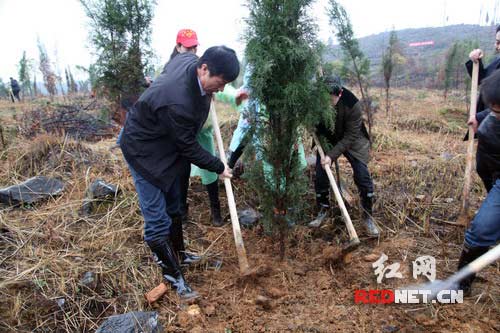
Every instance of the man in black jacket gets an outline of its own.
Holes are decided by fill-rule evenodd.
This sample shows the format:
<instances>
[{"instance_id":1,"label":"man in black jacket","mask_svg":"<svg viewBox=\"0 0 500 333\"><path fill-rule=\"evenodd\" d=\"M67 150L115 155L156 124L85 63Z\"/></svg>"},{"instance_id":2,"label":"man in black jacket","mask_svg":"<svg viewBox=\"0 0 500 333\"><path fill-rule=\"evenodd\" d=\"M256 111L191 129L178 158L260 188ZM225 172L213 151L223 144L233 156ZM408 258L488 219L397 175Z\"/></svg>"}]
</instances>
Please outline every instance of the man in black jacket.
<instances>
[{"instance_id":1,"label":"man in black jacket","mask_svg":"<svg viewBox=\"0 0 500 333\"><path fill-rule=\"evenodd\" d=\"M479 61L479 69L478 84L481 84L482 80L489 76L495 71L500 68L500 56L498 56L498 53L500 53L500 25L496 29L495 49L497 56L495 58L488 66L484 67L482 60L484 54L481 49L475 49L470 52L469 56L470 60L467 61L465 65L468 72L471 77L472 75L473 61ZM480 95L477 104L477 113L481 112L486 109L486 107ZM481 118L483 116L477 115Z\"/></svg>"},{"instance_id":2,"label":"man in black jacket","mask_svg":"<svg viewBox=\"0 0 500 333\"><path fill-rule=\"evenodd\" d=\"M490 246L494 246L500 239L500 71L496 71L484 80L481 89L481 94L488 111L488 115L481 120L477 132L478 136L477 157L478 163L481 163L482 178L488 191L487 195L465 234L463 249L459 262L458 270L488 251ZM472 281L476 278L474 275L461 281L460 286L466 295L470 293Z\"/></svg>"},{"instance_id":3,"label":"man in black jacket","mask_svg":"<svg viewBox=\"0 0 500 333\"><path fill-rule=\"evenodd\" d=\"M323 160L317 155L315 187L319 213L317 218L309 224L312 228L319 226L326 217L329 206L329 182L324 168L331 167L332 162L344 155L349 162L353 170L354 181L360 194L364 225L368 236L377 237L380 233L372 218L374 189L372 179L368 169L370 140L362 119L362 112L360 103L355 95L341 84L340 78L336 76L329 76L324 79L331 97L332 112L335 116L334 128L330 128L321 123L317 125L316 130L318 136L324 138L332 147Z\"/></svg>"},{"instance_id":4,"label":"man in black jacket","mask_svg":"<svg viewBox=\"0 0 500 333\"><path fill-rule=\"evenodd\" d=\"M483 51L479 49L474 49L469 56L470 60L466 63L466 67L470 75L472 75L473 61L478 61L479 63L478 84L480 84L488 77L497 71L500 67L500 56L498 56L485 68L482 62L483 55ZM477 132L479 122L480 124L490 113L490 109L485 105L482 91L481 91L478 98L476 114L473 118L469 119L468 123L473 126L475 134ZM483 182L487 191L490 191L492 184L491 174L490 174L486 165L484 164L480 154L476 154L476 170ZM495 49L497 54L500 53L500 26L497 26L496 32ZM469 135L466 135L466 140Z\"/></svg>"},{"instance_id":5,"label":"man in black jacket","mask_svg":"<svg viewBox=\"0 0 500 333\"><path fill-rule=\"evenodd\" d=\"M234 51L224 46L208 48L201 58L191 53L180 54L170 61L167 68L141 96L129 113L123 132L120 145L133 177L141 209L145 222L144 238L162 269L164 277L182 298L192 298L198 296L185 281L179 263L188 263L196 259L184 251L184 247L180 211L180 180L189 175L191 163L225 177L231 177L231 170L216 157L203 149L196 140L196 136L202 127L208 116L212 94L223 89L226 84L237 78L239 71L239 63Z\"/></svg>"}]
</instances>

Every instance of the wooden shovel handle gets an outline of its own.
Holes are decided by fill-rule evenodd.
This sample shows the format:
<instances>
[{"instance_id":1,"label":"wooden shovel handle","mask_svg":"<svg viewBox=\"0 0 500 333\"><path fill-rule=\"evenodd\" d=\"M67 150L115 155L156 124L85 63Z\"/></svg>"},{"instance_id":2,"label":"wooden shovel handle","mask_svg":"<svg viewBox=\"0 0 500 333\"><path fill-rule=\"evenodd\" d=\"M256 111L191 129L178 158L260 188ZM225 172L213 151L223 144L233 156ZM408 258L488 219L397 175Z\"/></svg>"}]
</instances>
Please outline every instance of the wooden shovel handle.
<instances>
[{"instance_id":1,"label":"wooden shovel handle","mask_svg":"<svg viewBox=\"0 0 500 333\"><path fill-rule=\"evenodd\" d=\"M463 189L462 196L461 219L463 224L468 227L470 222L470 218L468 218L469 204L469 198L471 182L471 176L473 160L474 148L474 134L475 134L473 126L469 125L468 145L467 147L466 164ZM478 61L473 61L472 80L471 85L470 108L469 119L476 116L477 100L478 76L479 69L479 65Z\"/></svg>"},{"instance_id":2,"label":"wooden shovel handle","mask_svg":"<svg viewBox=\"0 0 500 333\"><path fill-rule=\"evenodd\" d=\"M349 234L350 240L358 240L358 237L349 215L346 207L339 190L334 177L330 168L325 168L326 173L330 182L332 188L336 199L339 205L345 223ZM325 156L324 152L322 148L316 135L316 134L312 133L313 139L316 145L321 158L323 159Z\"/></svg>"},{"instance_id":3,"label":"wooden shovel handle","mask_svg":"<svg viewBox=\"0 0 500 333\"><path fill-rule=\"evenodd\" d=\"M234 196L230 179L225 177L224 181L228 202L233 232L237 252L240 271L241 274L245 274L249 270L249 266L241 232ZM211 108L210 112L214 131L221 160L227 165L227 162L221 134L217 116L214 104L212 100L211 104Z\"/></svg>"}]
</instances>

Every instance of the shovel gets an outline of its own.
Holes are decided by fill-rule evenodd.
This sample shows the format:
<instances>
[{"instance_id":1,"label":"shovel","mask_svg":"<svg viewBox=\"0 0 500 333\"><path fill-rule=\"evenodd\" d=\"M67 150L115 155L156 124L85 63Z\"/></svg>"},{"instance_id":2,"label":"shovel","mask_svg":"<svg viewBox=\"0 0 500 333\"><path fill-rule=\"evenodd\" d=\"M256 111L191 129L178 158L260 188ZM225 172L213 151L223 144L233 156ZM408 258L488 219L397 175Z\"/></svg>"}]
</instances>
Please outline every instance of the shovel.
<instances>
[{"instance_id":1,"label":"shovel","mask_svg":"<svg viewBox=\"0 0 500 333\"><path fill-rule=\"evenodd\" d=\"M457 222L463 226L468 227L471 218L469 208L469 198L471 183L471 174L473 161L474 145L474 131L473 126L469 125L469 130L465 173L463 190L462 195L462 205L459 217ZM478 78L479 66L479 62L474 60L473 65L471 86L470 107L470 111L469 118L476 117L477 99Z\"/></svg>"},{"instance_id":2,"label":"shovel","mask_svg":"<svg viewBox=\"0 0 500 333\"><path fill-rule=\"evenodd\" d=\"M406 289L419 290L431 290L428 300L432 300L436 298L440 291L447 290L458 290L459 282L465 278L473 274L477 273L485 267L499 259L500 259L500 245L497 246L464 267L444 281L440 280L436 280L432 282L421 285L414 287L409 287Z\"/></svg>"},{"instance_id":3,"label":"shovel","mask_svg":"<svg viewBox=\"0 0 500 333\"><path fill-rule=\"evenodd\" d=\"M360 242L349 215L334 177L330 168L328 166L325 170L329 180L338 204L341 210L342 216L347 228L350 240L348 245L341 251L345 254L351 252L360 245ZM312 136L321 158L324 159L325 155L317 137L313 132Z\"/></svg>"},{"instance_id":4,"label":"shovel","mask_svg":"<svg viewBox=\"0 0 500 333\"><path fill-rule=\"evenodd\" d=\"M254 271L250 270L242 237L241 232L234 196L230 179L225 178L224 181L228 202L233 231L239 263L240 273L243 276L253 275ZM221 160L227 165L227 161L224 148L214 103L212 100L210 111L212 119L212 123L214 130ZM163 282L144 295L149 304L153 303L162 297L166 292L170 288Z\"/></svg>"},{"instance_id":5,"label":"shovel","mask_svg":"<svg viewBox=\"0 0 500 333\"><path fill-rule=\"evenodd\" d=\"M249 266L243 241L234 197L230 178L224 178L224 183L228 200L228 203L232 225L233 233L237 252L240 271L240 274L245 275L249 272ZM220 158L224 164L227 164L227 159L226 157L219 125L214 103L212 101L210 111L212 119L212 123L220 156Z\"/></svg>"}]
</instances>

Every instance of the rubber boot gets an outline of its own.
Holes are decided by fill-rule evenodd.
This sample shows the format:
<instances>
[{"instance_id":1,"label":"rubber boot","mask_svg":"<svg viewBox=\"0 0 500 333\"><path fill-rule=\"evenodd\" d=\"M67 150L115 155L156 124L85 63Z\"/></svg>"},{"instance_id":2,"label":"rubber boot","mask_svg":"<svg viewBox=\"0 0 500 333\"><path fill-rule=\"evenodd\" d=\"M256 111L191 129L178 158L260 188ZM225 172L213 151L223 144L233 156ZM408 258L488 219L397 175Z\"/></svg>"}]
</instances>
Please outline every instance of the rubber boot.
<instances>
[{"instance_id":1,"label":"rubber boot","mask_svg":"<svg viewBox=\"0 0 500 333\"><path fill-rule=\"evenodd\" d=\"M318 208L318 214L316 218L308 224L309 227L316 228L320 227L326 218L329 210L330 209L329 200L329 192L324 192L320 193L316 193L316 200Z\"/></svg>"},{"instance_id":2,"label":"rubber boot","mask_svg":"<svg viewBox=\"0 0 500 333\"><path fill-rule=\"evenodd\" d=\"M366 234L370 237L377 237L381 234L377 227L372 218L373 212L373 195L370 196L362 193L361 198L361 203L363 211L363 223L366 230Z\"/></svg>"},{"instance_id":3,"label":"rubber boot","mask_svg":"<svg viewBox=\"0 0 500 333\"><path fill-rule=\"evenodd\" d=\"M459 261L458 265L457 270L459 270L467 265L488 251L490 247L471 247L464 243L463 249ZM459 285L459 289L463 290L464 296L470 296L472 288L472 283L477 275L473 274L460 281Z\"/></svg>"},{"instance_id":4,"label":"rubber boot","mask_svg":"<svg viewBox=\"0 0 500 333\"><path fill-rule=\"evenodd\" d=\"M170 243L170 239L167 238L161 241L148 242L148 245L152 251L156 262L161 267L164 280L169 283L183 301L199 297L199 294L190 287L184 277L181 269Z\"/></svg>"},{"instance_id":5,"label":"rubber boot","mask_svg":"<svg viewBox=\"0 0 500 333\"><path fill-rule=\"evenodd\" d=\"M205 186L208 193L210 204L212 220L212 224L217 227L219 227L223 225L223 220L222 220L220 203L219 198L219 193L218 182L217 180Z\"/></svg>"},{"instance_id":6,"label":"rubber boot","mask_svg":"<svg viewBox=\"0 0 500 333\"><path fill-rule=\"evenodd\" d=\"M183 230L182 221L183 217L179 216L180 217L172 217L172 224L170 228L170 239L175 253L181 265L189 265L194 264L200 261L201 257L185 251L185 248L183 236Z\"/></svg>"}]
</instances>

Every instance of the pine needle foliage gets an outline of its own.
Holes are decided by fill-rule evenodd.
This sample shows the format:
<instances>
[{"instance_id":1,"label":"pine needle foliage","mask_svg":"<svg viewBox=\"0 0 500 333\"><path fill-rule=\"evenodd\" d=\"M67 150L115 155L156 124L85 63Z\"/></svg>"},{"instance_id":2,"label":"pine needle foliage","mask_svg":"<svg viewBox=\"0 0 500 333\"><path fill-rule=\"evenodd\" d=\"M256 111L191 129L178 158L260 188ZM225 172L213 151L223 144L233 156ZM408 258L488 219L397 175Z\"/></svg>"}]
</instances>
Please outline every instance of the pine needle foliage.
<instances>
[{"instance_id":1,"label":"pine needle foliage","mask_svg":"<svg viewBox=\"0 0 500 333\"><path fill-rule=\"evenodd\" d=\"M357 82L361 95L361 99L364 111L367 117L370 137L373 124L373 117L371 105L371 99L369 95L369 85L370 63L368 59L361 50L358 40L354 36L351 22L349 17L343 6L336 0L329 0L329 5L327 8L327 14L336 36L344 54L342 68L341 76Z\"/></svg>"},{"instance_id":2,"label":"pine needle foliage","mask_svg":"<svg viewBox=\"0 0 500 333\"><path fill-rule=\"evenodd\" d=\"M95 64L99 85L103 87L109 97L115 100L125 96L135 96L140 94L143 89L142 84L145 72L149 71L150 61L153 54L151 47L151 38L153 13L156 2L152 0L79 0L90 20L90 39L93 46L97 60Z\"/></svg>"},{"instance_id":3,"label":"pine needle foliage","mask_svg":"<svg viewBox=\"0 0 500 333\"><path fill-rule=\"evenodd\" d=\"M393 28L390 34L389 43L382 55L381 69L384 79L386 97L385 95L386 103L386 115L388 115L390 110L390 93L391 81L393 73L397 66L401 61L403 57L400 43L396 32Z\"/></svg>"},{"instance_id":4,"label":"pine needle foliage","mask_svg":"<svg viewBox=\"0 0 500 333\"><path fill-rule=\"evenodd\" d=\"M449 91L452 89L458 89L462 87L467 95L470 89L470 78L464 69L464 63L467 61L469 52L474 49L479 48L478 42L470 40L460 40L454 42L449 48L446 53L442 70L444 94L444 98L446 101Z\"/></svg>"},{"instance_id":5,"label":"pine needle foliage","mask_svg":"<svg viewBox=\"0 0 500 333\"><path fill-rule=\"evenodd\" d=\"M259 194L266 222L265 226L268 231L279 231L281 243L280 254L284 255L284 240L292 214L297 213L300 207L299 201L306 191L306 180L300 165L297 149L305 128L310 128L323 119L323 115L329 107L329 98L324 86L316 77L320 61L315 27L308 13L312 0L248 0L249 14L248 21L246 57L251 70L249 86L251 98L261 104L258 114L250 110L248 114L254 139L252 145L255 151L257 160L251 172L252 182Z\"/></svg>"},{"instance_id":6,"label":"pine needle foliage","mask_svg":"<svg viewBox=\"0 0 500 333\"><path fill-rule=\"evenodd\" d=\"M29 72L30 73L33 67L32 60L27 58L26 53L26 51L23 51L23 54L20 60L18 65L19 73L19 79L21 86L22 92L24 96L29 94L31 96L33 95L32 90L32 86Z\"/></svg>"}]
</instances>

